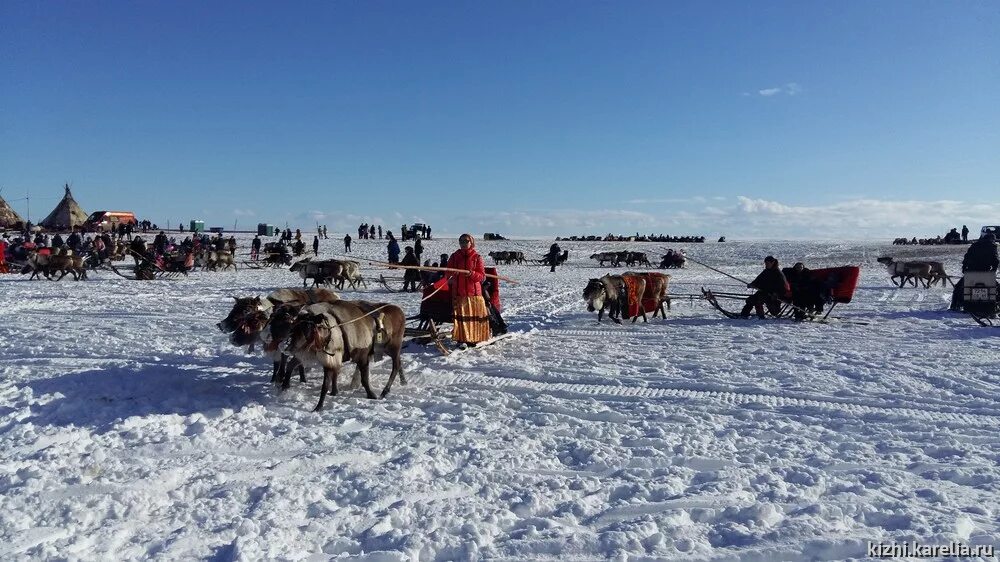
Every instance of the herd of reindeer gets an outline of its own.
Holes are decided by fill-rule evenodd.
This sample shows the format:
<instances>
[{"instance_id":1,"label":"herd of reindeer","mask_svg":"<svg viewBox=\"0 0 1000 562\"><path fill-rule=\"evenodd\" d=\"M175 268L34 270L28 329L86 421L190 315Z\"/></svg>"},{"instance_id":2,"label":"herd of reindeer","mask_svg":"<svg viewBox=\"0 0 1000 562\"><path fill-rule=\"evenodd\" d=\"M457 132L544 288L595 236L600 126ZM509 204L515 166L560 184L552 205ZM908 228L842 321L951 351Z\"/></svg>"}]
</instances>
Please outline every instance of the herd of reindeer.
<instances>
[{"instance_id":1,"label":"herd of reindeer","mask_svg":"<svg viewBox=\"0 0 1000 562\"><path fill-rule=\"evenodd\" d=\"M316 412L322 408L327 393L338 395L338 375L345 363L352 362L357 366L350 388L363 387L369 400L378 398L371 388L369 374L371 360L379 361L383 354L390 355L393 369L381 394L382 399L388 394L397 375L401 384L406 384L401 357L406 318L403 310L394 304L343 300L333 291L321 288L303 289L286 289L275 290L265 297L234 298L235 302L229 314L217 326L235 346L253 348L258 345L273 362L271 382L284 390L289 388L292 373L298 369L300 381L305 382L305 369L313 365L323 370L323 380Z\"/></svg>"}]
</instances>

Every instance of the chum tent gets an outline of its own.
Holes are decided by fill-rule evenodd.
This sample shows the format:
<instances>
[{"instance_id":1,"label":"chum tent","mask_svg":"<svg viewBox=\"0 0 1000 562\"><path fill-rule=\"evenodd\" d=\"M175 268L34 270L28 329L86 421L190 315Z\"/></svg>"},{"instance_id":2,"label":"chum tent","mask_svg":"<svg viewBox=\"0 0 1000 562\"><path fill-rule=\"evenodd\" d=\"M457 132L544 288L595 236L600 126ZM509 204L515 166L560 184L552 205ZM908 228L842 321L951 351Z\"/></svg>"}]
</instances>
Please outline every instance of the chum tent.
<instances>
[{"instance_id":1,"label":"chum tent","mask_svg":"<svg viewBox=\"0 0 1000 562\"><path fill-rule=\"evenodd\" d=\"M23 226L24 222L18 213L0 196L0 228L15 228Z\"/></svg>"},{"instance_id":2,"label":"chum tent","mask_svg":"<svg viewBox=\"0 0 1000 562\"><path fill-rule=\"evenodd\" d=\"M48 216L38 224L50 230L69 230L84 223L89 216L79 205L74 199L67 183L65 186L65 194L63 198Z\"/></svg>"}]
</instances>

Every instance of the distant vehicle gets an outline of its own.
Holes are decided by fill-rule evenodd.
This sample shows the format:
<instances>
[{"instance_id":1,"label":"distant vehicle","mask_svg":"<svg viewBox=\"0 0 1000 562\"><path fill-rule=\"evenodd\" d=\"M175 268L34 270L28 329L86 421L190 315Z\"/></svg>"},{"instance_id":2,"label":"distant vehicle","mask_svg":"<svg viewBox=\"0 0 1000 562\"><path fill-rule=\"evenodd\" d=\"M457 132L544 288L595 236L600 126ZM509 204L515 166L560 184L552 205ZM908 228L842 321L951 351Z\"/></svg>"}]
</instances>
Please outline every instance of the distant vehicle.
<instances>
[{"instance_id":1,"label":"distant vehicle","mask_svg":"<svg viewBox=\"0 0 1000 562\"><path fill-rule=\"evenodd\" d=\"M984 236L989 233L993 233L1000 240L1000 226L983 226L981 230L980 239Z\"/></svg>"},{"instance_id":2,"label":"distant vehicle","mask_svg":"<svg viewBox=\"0 0 1000 562\"><path fill-rule=\"evenodd\" d=\"M410 225L406 231L403 236L404 240L410 240L420 238L424 238L422 234L427 225L420 223L415 223L417 224Z\"/></svg>"},{"instance_id":3,"label":"distant vehicle","mask_svg":"<svg viewBox=\"0 0 1000 562\"><path fill-rule=\"evenodd\" d=\"M132 224L134 227L138 222L133 212L123 211L96 211L90 215L83 225L84 230L92 232L98 231L105 232L117 228L118 224Z\"/></svg>"}]
</instances>

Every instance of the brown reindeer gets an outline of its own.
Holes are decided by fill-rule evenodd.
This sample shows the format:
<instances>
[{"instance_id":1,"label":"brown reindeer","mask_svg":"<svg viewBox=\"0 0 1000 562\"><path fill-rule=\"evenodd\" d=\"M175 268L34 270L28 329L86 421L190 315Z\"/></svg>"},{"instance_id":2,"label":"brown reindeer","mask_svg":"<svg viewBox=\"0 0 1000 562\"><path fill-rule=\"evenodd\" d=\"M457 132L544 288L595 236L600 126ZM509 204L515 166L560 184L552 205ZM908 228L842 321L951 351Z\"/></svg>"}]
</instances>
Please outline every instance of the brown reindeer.
<instances>
[{"instance_id":1,"label":"brown reindeer","mask_svg":"<svg viewBox=\"0 0 1000 562\"><path fill-rule=\"evenodd\" d=\"M626 272L626 276L630 275L644 278L645 282L644 292L640 293L640 300L645 301L654 301L653 318L655 318L658 312L665 320L665 315L664 304L666 305L666 309L670 310L671 300L668 294L668 290L670 275L656 272ZM642 317L646 321L643 303L639 302L639 310L643 312ZM633 317L633 323L637 320L639 316Z\"/></svg>"},{"instance_id":2,"label":"brown reindeer","mask_svg":"<svg viewBox=\"0 0 1000 562\"><path fill-rule=\"evenodd\" d=\"M929 288L931 280L935 279L935 275L932 272L932 267L929 263L921 261L916 261L898 262L889 257L881 257L876 260L885 265L890 273L890 279L894 286L899 278L899 287L903 287L907 282L911 282L915 288L919 282L923 284L924 288Z\"/></svg>"},{"instance_id":3,"label":"brown reindeer","mask_svg":"<svg viewBox=\"0 0 1000 562\"><path fill-rule=\"evenodd\" d=\"M255 344L260 343L272 360L273 366L271 383L286 382L286 368L289 375L296 365L288 365L288 356L280 350L280 344L288 335L289 330L284 328L283 323L271 321L274 311L290 306L297 312L301 307L318 302L333 302L340 299L336 292L325 289L308 289L284 288L272 292L263 299L259 296L241 298L233 297L235 302L230 312L225 319L217 324L220 331L230 334L230 342L237 347L248 346L252 349ZM300 379L304 379L304 369L300 369ZM274 333L277 326L278 334Z\"/></svg>"},{"instance_id":4,"label":"brown reindeer","mask_svg":"<svg viewBox=\"0 0 1000 562\"><path fill-rule=\"evenodd\" d=\"M322 409L327 391L337 396L338 390L337 381L340 370L345 362L354 362L360 374L360 381L369 399L378 398L370 388L369 373L369 363L377 347L383 346L392 358L392 372L381 397L387 396L398 372L404 384L400 354L405 323L405 314L396 305L359 301L340 301L331 303L318 303L302 308L292 328L288 350L305 365L316 364L324 369L324 379L318 403L314 411Z\"/></svg>"}]
</instances>

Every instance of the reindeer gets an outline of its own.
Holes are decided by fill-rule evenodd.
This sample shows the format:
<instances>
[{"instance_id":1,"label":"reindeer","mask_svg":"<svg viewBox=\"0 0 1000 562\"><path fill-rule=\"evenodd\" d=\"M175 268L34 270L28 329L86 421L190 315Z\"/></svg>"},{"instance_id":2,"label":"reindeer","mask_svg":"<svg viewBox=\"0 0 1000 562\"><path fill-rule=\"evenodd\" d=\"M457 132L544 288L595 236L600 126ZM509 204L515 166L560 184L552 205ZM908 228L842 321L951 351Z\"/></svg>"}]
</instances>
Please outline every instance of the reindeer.
<instances>
[{"instance_id":1,"label":"reindeer","mask_svg":"<svg viewBox=\"0 0 1000 562\"><path fill-rule=\"evenodd\" d=\"M668 288L671 275L654 272L626 272L623 277L633 276L645 279L645 289L638 292L639 304L639 310L645 322L647 321L644 312L643 300L654 300L653 319L659 313L662 318L666 319L664 305L668 311L671 307L671 299L668 295ZM637 320L639 316L633 317L633 323Z\"/></svg>"},{"instance_id":2,"label":"reindeer","mask_svg":"<svg viewBox=\"0 0 1000 562\"><path fill-rule=\"evenodd\" d=\"M83 257L64 254L49 255L33 251L28 254L26 266L22 269L21 274L31 273L29 280L39 278L42 273L47 279L57 281L61 280L68 274L73 274L74 280L87 279L85 264ZM57 272L62 272L58 279L52 279L52 275Z\"/></svg>"},{"instance_id":3,"label":"reindeer","mask_svg":"<svg viewBox=\"0 0 1000 562\"><path fill-rule=\"evenodd\" d=\"M337 288L344 291L345 283L349 284L353 290L363 285L367 290L367 285L362 276L360 270L360 263L350 260L340 260L341 268L340 274L336 279Z\"/></svg>"},{"instance_id":4,"label":"reindeer","mask_svg":"<svg viewBox=\"0 0 1000 562\"><path fill-rule=\"evenodd\" d=\"M612 267L618 267L620 259L619 252L601 252L590 255L590 259L598 260L600 267L604 267L604 262L610 262Z\"/></svg>"},{"instance_id":5,"label":"reindeer","mask_svg":"<svg viewBox=\"0 0 1000 562\"><path fill-rule=\"evenodd\" d=\"M898 277L899 279L898 287L903 287L907 281L911 282L915 288L918 282L922 282L925 288L929 288L930 284L929 281L933 278L932 273L932 268L928 263L919 261L903 262L894 261L891 257L881 257L876 260L885 265L891 275L890 279L895 286Z\"/></svg>"},{"instance_id":6,"label":"reindeer","mask_svg":"<svg viewBox=\"0 0 1000 562\"><path fill-rule=\"evenodd\" d=\"M400 356L406 315L396 305L358 301L338 301L331 303L319 303L303 307L291 329L288 349L294 357L306 365L315 364L323 367L324 377L319 400L314 411L322 410L327 391L336 396L338 392L337 379L344 362L354 362L360 375L360 381L369 399L377 399L369 383L369 364L376 345L382 340L392 359L392 373L382 393L383 398L388 394L397 374L405 385Z\"/></svg>"},{"instance_id":7,"label":"reindeer","mask_svg":"<svg viewBox=\"0 0 1000 562\"><path fill-rule=\"evenodd\" d=\"M232 253L226 250L210 250L207 255L206 268L212 271L216 271L220 269L224 270L231 267L235 270L238 270L234 259Z\"/></svg>"},{"instance_id":8,"label":"reindeer","mask_svg":"<svg viewBox=\"0 0 1000 562\"><path fill-rule=\"evenodd\" d=\"M217 324L221 332L230 334L230 342L237 347L248 346L251 352L255 344L261 343L265 351L272 359L273 367L271 383L283 382L283 389L288 387L286 373L290 374L296 365L288 365L289 356L280 350L280 344L288 335L288 331L278 318L271 319L276 311L287 306L282 312L286 313L293 308L296 314L303 306L319 302L333 302L340 299L335 292L324 289L314 289L304 290L287 288L276 290L263 299L259 296L242 298L234 297L235 304L225 319ZM300 379L304 379L304 369L300 369Z\"/></svg>"},{"instance_id":9,"label":"reindeer","mask_svg":"<svg viewBox=\"0 0 1000 562\"><path fill-rule=\"evenodd\" d=\"M949 282L953 287L955 284L945 270L942 262L938 261L924 261L930 268L930 285L933 286L940 282L945 288Z\"/></svg>"},{"instance_id":10,"label":"reindeer","mask_svg":"<svg viewBox=\"0 0 1000 562\"><path fill-rule=\"evenodd\" d=\"M321 284L325 285L329 285L333 284L334 280L340 278L342 274L343 266L341 262L337 260L323 260L313 261L312 258L306 258L292 264L289 271L298 272L303 281L303 288L306 287L307 280L312 279L314 287Z\"/></svg>"}]
</instances>

